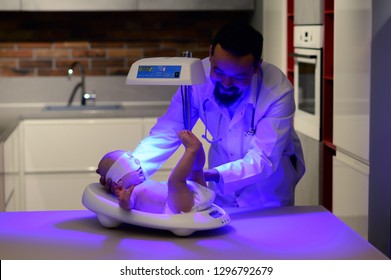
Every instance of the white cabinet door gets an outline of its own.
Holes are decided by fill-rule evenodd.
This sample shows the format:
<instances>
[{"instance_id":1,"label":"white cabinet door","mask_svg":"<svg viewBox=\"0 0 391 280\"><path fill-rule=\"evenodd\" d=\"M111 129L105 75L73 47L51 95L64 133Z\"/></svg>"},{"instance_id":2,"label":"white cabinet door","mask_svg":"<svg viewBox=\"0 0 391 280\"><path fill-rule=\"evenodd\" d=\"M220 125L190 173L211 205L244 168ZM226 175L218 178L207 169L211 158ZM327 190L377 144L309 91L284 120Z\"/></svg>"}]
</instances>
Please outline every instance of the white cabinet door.
<instances>
[{"instance_id":1,"label":"white cabinet door","mask_svg":"<svg viewBox=\"0 0 391 280\"><path fill-rule=\"evenodd\" d=\"M16 11L21 10L21 6L20 1L16 0L1 0L0 3L0 11Z\"/></svg>"},{"instance_id":2,"label":"white cabinet door","mask_svg":"<svg viewBox=\"0 0 391 280\"><path fill-rule=\"evenodd\" d=\"M342 153L338 153L333 159L333 213L365 238L367 238L368 224L368 202L369 180L369 166Z\"/></svg>"},{"instance_id":3,"label":"white cabinet door","mask_svg":"<svg viewBox=\"0 0 391 280\"><path fill-rule=\"evenodd\" d=\"M370 92L370 76L371 42L372 38L371 25L371 1L365 0L342 0L335 3L334 54L334 76L333 133L333 141L337 148L353 155L369 163L369 126Z\"/></svg>"},{"instance_id":4,"label":"white cabinet door","mask_svg":"<svg viewBox=\"0 0 391 280\"><path fill-rule=\"evenodd\" d=\"M134 149L141 139L143 132L141 119L106 119L44 120L24 121L21 125L22 148L21 152L24 163L22 167L22 182L18 196L18 200L21 205L18 210L55 210L84 209L81 203L82 194L86 185L92 182L99 182L99 176L94 172L102 156L109 151L119 149L129 150Z\"/></svg>"},{"instance_id":5,"label":"white cabinet door","mask_svg":"<svg viewBox=\"0 0 391 280\"><path fill-rule=\"evenodd\" d=\"M4 143L4 182L5 188L4 192L5 206L6 211L13 211L17 209L17 202L15 198L20 185L20 164L19 159L20 155L19 150L19 128L16 128L10 136L6 140Z\"/></svg>"},{"instance_id":6,"label":"white cabinet door","mask_svg":"<svg viewBox=\"0 0 391 280\"><path fill-rule=\"evenodd\" d=\"M27 121L23 123L24 127L24 166L25 172L37 172L94 171L99 161L103 155L109 151L117 149L134 149L142 137L142 130L141 119L106 119L84 120L59 120L37 121Z\"/></svg>"},{"instance_id":7,"label":"white cabinet door","mask_svg":"<svg viewBox=\"0 0 391 280\"><path fill-rule=\"evenodd\" d=\"M138 0L78 0L59 0L55 1L51 0L21 0L22 11L118 11L133 10L137 10Z\"/></svg>"},{"instance_id":8,"label":"white cabinet door","mask_svg":"<svg viewBox=\"0 0 391 280\"><path fill-rule=\"evenodd\" d=\"M306 205L319 205L319 191L320 169L320 143L312 138L298 132L299 137L303 148L304 159L306 164L306 171L303 178L300 180L295 189L295 205L299 206Z\"/></svg>"},{"instance_id":9,"label":"white cabinet door","mask_svg":"<svg viewBox=\"0 0 391 280\"><path fill-rule=\"evenodd\" d=\"M75 173L63 174L59 173L37 174L29 174L25 175L25 211L60 210L76 210L85 209L81 202L83 191L88 184L92 182L98 182L99 178L97 174L91 172L89 173Z\"/></svg>"}]
</instances>

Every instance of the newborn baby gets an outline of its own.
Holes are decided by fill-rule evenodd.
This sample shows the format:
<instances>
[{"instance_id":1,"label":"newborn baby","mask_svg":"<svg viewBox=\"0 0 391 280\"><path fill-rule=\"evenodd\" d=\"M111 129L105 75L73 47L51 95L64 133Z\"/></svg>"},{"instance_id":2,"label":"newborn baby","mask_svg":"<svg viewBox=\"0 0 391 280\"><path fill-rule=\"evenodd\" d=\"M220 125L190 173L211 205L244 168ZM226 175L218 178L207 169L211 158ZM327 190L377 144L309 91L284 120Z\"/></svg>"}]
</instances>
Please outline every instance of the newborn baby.
<instances>
[{"instance_id":1,"label":"newborn baby","mask_svg":"<svg viewBox=\"0 0 391 280\"><path fill-rule=\"evenodd\" d=\"M183 130L178 133L178 136L185 148L184 153L170 175L167 183L148 180L145 177L140 162L131 155L131 153L121 150L110 152L103 157L99 163L97 172L101 177L101 183L110 178L113 183L111 188L107 189L118 197L120 207L127 210L134 209L146 212L167 214L200 211L204 210L210 207L214 200L215 196L214 192L207 187L203 174L203 169L205 162L205 156L202 144L199 140L191 131Z\"/></svg>"}]
</instances>

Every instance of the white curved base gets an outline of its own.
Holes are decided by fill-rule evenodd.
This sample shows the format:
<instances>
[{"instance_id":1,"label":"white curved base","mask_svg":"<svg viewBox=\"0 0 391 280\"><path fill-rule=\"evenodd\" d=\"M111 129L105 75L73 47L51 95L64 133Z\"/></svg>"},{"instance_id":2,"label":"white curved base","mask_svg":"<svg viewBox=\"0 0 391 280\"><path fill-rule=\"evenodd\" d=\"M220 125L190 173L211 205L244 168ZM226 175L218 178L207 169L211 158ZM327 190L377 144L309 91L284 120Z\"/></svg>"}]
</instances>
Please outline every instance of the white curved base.
<instances>
[{"instance_id":1,"label":"white curved base","mask_svg":"<svg viewBox=\"0 0 391 280\"><path fill-rule=\"evenodd\" d=\"M106 193L102 186L98 183L92 183L87 186L83 193L82 202L86 208L96 213L99 221L105 227L110 228L114 228L118 226L122 223L126 223L141 226L152 228L168 230L179 236L186 236L190 235L196 231L213 229L225 226L230 222L230 217L224 210L216 205L213 205L209 208L203 211L180 214L156 214L135 210L127 211L119 207L117 199L113 195Z\"/></svg>"},{"instance_id":2,"label":"white curved base","mask_svg":"<svg viewBox=\"0 0 391 280\"><path fill-rule=\"evenodd\" d=\"M99 221L101 224L102 225L107 228L113 228L118 227L121 223L121 222L108 216L101 214L97 214L97 217Z\"/></svg>"}]
</instances>

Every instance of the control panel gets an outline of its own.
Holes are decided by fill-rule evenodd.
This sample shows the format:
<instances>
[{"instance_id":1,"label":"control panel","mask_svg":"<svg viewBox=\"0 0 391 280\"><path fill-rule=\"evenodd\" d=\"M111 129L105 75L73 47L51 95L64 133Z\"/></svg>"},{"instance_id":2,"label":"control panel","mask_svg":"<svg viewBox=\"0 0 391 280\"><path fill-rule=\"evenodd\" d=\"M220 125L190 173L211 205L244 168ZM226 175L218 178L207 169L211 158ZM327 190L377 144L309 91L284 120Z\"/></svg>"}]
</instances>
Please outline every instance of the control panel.
<instances>
[{"instance_id":1,"label":"control panel","mask_svg":"<svg viewBox=\"0 0 391 280\"><path fill-rule=\"evenodd\" d=\"M294 47L310 48L319 49L323 48L323 45L324 31L323 25L300 25L298 26L294 26Z\"/></svg>"},{"instance_id":2,"label":"control panel","mask_svg":"<svg viewBox=\"0 0 391 280\"><path fill-rule=\"evenodd\" d=\"M137 78L155 78L159 79L176 78L180 78L181 68L181 66L177 65L162 65L158 66L154 65L151 66L147 65L142 65L138 67Z\"/></svg>"}]
</instances>

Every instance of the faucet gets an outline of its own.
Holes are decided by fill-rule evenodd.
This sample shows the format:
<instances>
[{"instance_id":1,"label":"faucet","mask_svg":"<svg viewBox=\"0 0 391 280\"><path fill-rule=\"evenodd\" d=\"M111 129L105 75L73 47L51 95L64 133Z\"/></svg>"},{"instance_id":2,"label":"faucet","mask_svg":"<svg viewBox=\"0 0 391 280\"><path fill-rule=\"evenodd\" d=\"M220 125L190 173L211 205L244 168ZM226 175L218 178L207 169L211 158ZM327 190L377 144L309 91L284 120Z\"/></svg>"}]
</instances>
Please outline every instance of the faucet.
<instances>
[{"instance_id":1,"label":"faucet","mask_svg":"<svg viewBox=\"0 0 391 280\"><path fill-rule=\"evenodd\" d=\"M81 105L84 106L86 105L85 88L85 77L84 68L82 64L79 62L77 61L72 63L67 72L68 76L68 79L71 79L74 73L74 69L77 65L78 66L80 70L81 80L78 84L75 85L68 101L68 106L71 106L72 103L76 93L79 88L80 88L81 92Z\"/></svg>"}]
</instances>

